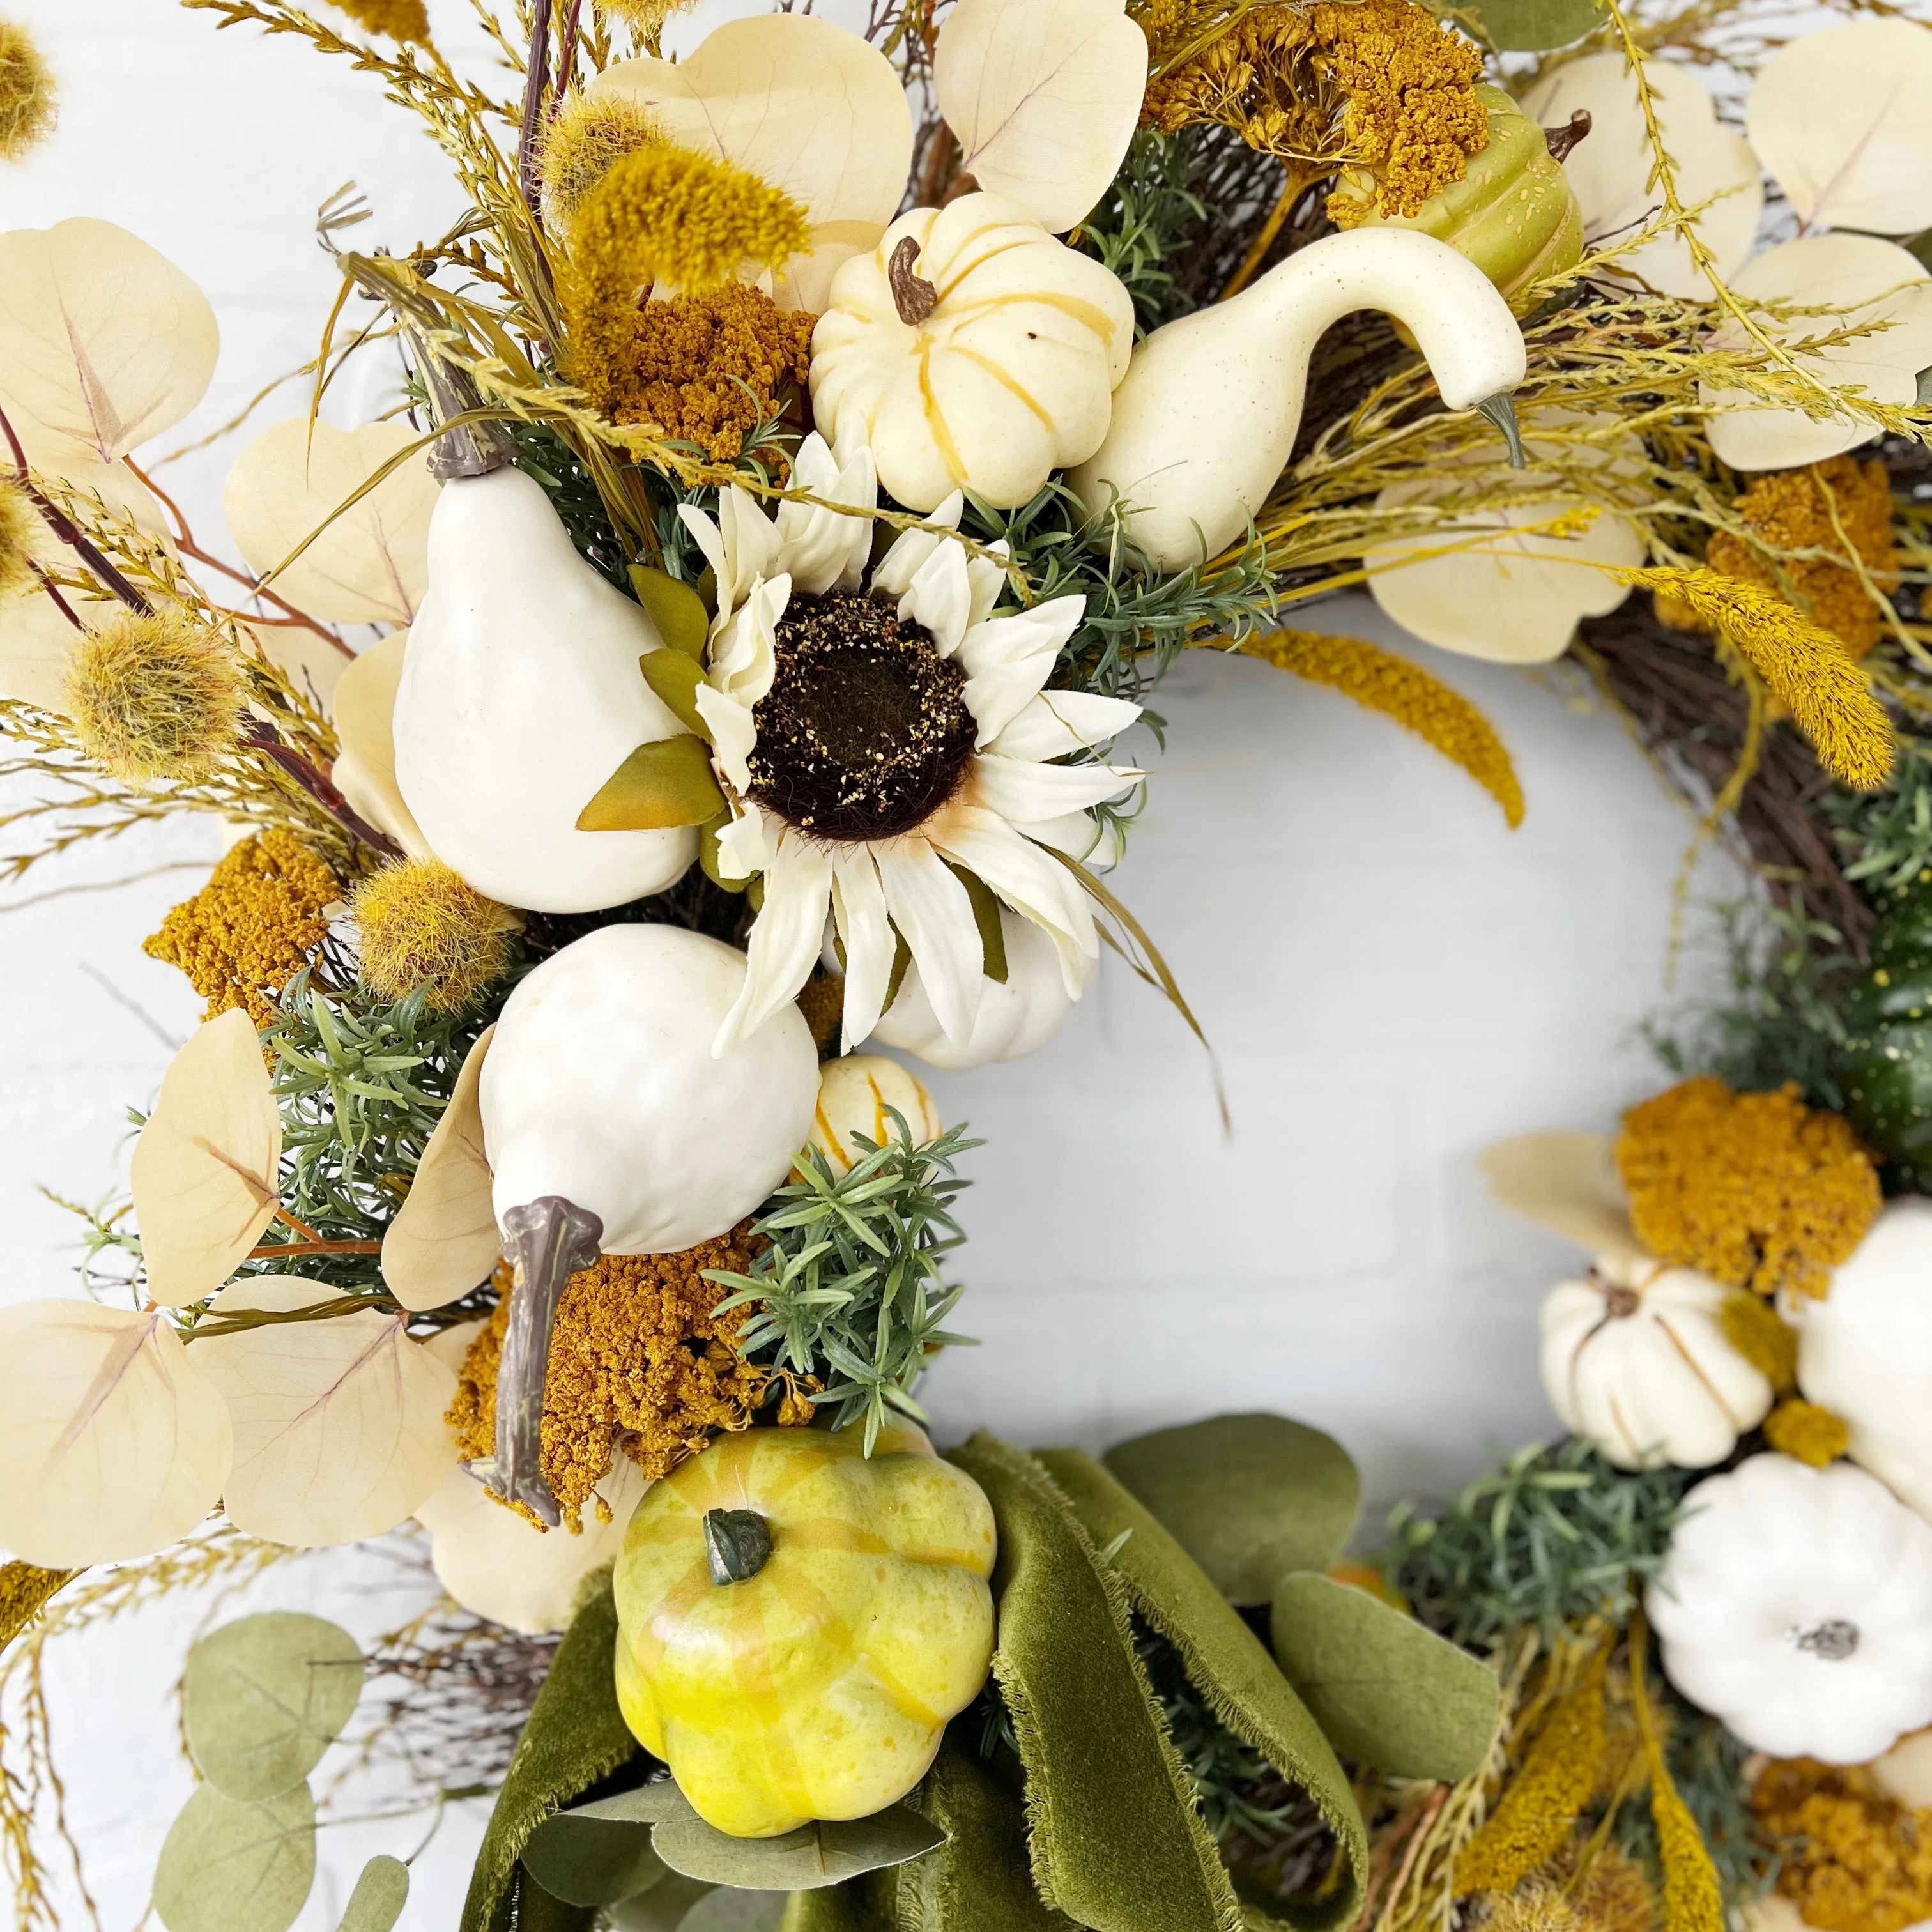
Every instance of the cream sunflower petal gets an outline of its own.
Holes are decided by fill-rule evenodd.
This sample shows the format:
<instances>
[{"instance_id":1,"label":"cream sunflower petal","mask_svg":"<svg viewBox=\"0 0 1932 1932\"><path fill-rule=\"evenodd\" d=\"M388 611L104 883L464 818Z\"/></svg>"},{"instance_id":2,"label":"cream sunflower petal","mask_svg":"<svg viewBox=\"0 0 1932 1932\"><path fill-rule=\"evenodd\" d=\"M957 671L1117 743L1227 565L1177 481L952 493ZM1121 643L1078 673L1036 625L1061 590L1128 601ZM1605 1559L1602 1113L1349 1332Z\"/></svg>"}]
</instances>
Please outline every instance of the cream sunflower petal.
<instances>
[{"instance_id":1,"label":"cream sunflower petal","mask_svg":"<svg viewBox=\"0 0 1932 1932\"><path fill-rule=\"evenodd\" d=\"M982 753L972 761L973 800L1016 824L1046 820L1111 800L1146 774L1136 768L1092 764L1072 766L1043 764Z\"/></svg>"},{"instance_id":2,"label":"cream sunflower petal","mask_svg":"<svg viewBox=\"0 0 1932 1932\"><path fill-rule=\"evenodd\" d=\"M830 856L818 848L791 834L784 834L764 874L765 897L749 936L746 982L739 999L721 1026L712 1048L713 1058L721 1058L757 1030L804 986L820 953L830 898L833 870Z\"/></svg>"},{"instance_id":3,"label":"cream sunflower petal","mask_svg":"<svg viewBox=\"0 0 1932 1932\"><path fill-rule=\"evenodd\" d=\"M783 501L778 511L776 565L791 575L799 590L819 596L861 572L872 539L871 512L876 508L877 489L869 453L842 469L823 437L814 433L802 443L794 463L793 485L829 502L848 504L866 514L851 516L820 506Z\"/></svg>"},{"instance_id":4,"label":"cream sunflower petal","mask_svg":"<svg viewBox=\"0 0 1932 1932\"><path fill-rule=\"evenodd\" d=\"M1027 839L1063 853L1094 871L1109 870L1120 857L1120 837L1112 821L1102 826L1089 811L1070 812L1052 819L1018 824L1013 828Z\"/></svg>"},{"instance_id":5,"label":"cream sunflower petal","mask_svg":"<svg viewBox=\"0 0 1932 1932\"><path fill-rule=\"evenodd\" d=\"M896 947L876 863L871 853L862 848L835 857L832 911L844 951L845 966L842 1023L844 1048L849 1052L872 1034L884 1009Z\"/></svg>"},{"instance_id":6,"label":"cream sunflower petal","mask_svg":"<svg viewBox=\"0 0 1932 1932\"><path fill-rule=\"evenodd\" d=\"M776 629L788 607L792 582L788 576L756 584L711 646L709 683L749 708L769 693L776 670Z\"/></svg>"},{"instance_id":7,"label":"cream sunflower petal","mask_svg":"<svg viewBox=\"0 0 1932 1932\"><path fill-rule=\"evenodd\" d=\"M748 803L717 835L719 871L723 878L747 880L764 872L772 862L770 824L760 808Z\"/></svg>"},{"instance_id":8,"label":"cream sunflower petal","mask_svg":"<svg viewBox=\"0 0 1932 1932\"><path fill-rule=\"evenodd\" d=\"M878 848L874 854L890 916L907 943L940 1028L949 1038L960 1043L969 1040L984 985L982 948L969 895L927 840L914 836Z\"/></svg>"},{"instance_id":9,"label":"cream sunflower petal","mask_svg":"<svg viewBox=\"0 0 1932 1932\"><path fill-rule=\"evenodd\" d=\"M688 503L677 506L677 517L698 545L720 585L724 583L730 574L722 535L716 520L707 513ZM730 615L721 603L716 622L721 622Z\"/></svg>"},{"instance_id":10,"label":"cream sunflower petal","mask_svg":"<svg viewBox=\"0 0 1932 1932\"><path fill-rule=\"evenodd\" d=\"M925 519L922 526L906 530L889 548L873 572L873 587L880 593L895 598L903 596L910 588L914 577L938 548L949 540L940 532L956 529L963 511L964 496L956 490Z\"/></svg>"},{"instance_id":11,"label":"cream sunflower petal","mask_svg":"<svg viewBox=\"0 0 1932 1932\"><path fill-rule=\"evenodd\" d=\"M959 649L958 659L968 675L964 698L976 722L976 748L983 749L1017 717L1028 702L1042 690L1063 647L1084 616L1084 598L1073 595L985 621L968 632Z\"/></svg>"},{"instance_id":12,"label":"cream sunflower petal","mask_svg":"<svg viewBox=\"0 0 1932 1932\"><path fill-rule=\"evenodd\" d=\"M950 658L958 650L969 631L974 600L967 551L956 542L940 542L915 574L897 605L899 620L918 623L929 633L940 656Z\"/></svg>"},{"instance_id":13,"label":"cream sunflower petal","mask_svg":"<svg viewBox=\"0 0 1932 1932\"><path fill-rule=\"evenodd\" d=\"M1002 563L994 560L1010 556L1010 544L1002 538L987 547L987 555L970 555L967 566L970 596L968 628L988 620L1007 582L1006 574Z\"/></svg>"},{"instance_id":14,"label":"cream sunflower petal","mask_svg":"<svg viewBox=\"0 0 1932 1932\"><path fill-rule=\"evenodd\" d=\"M1141 716L1142 706L1126 700L1079 692L1048 691L1034 697L986 748L999 756L1040 762L1100 746L1129 728Z\"/></svg>"},{"instance_id":15,"label":"cream sunflower petal","mask_svg":"<svg viewBox=\"0 0 1932 1932\"><path fill-rule=\"evenodd\" d=\"M949 856L975 873L999 898L1049 935L1059 956L1064 985L1071 998L1080 998L1085 984L1085 962L1097 955L1099 941L1090 906L1077 880L1063 865L993 812L968 807L950 813L934 836Z\"/></svg>"},{"instance_id":16,"label":"cream sunflower petal","mask_svg":"<svg viewBox=\"0 0 1932 1932\"><path fill-rule=\"evenodd\" d=\"M747 706L705 683L696 686L693 700L709 736L715 760L729 782L741 794L749 790L752 782L748 760L756 744L757 734L752 711Z\"/></svg>"},{"instance_id":17,"label":"cream sunflower petal","mask_svg":"<svg viewBox=\"0 0 1932 1932\"><path fill-rule=\"evenodd\" d=\"M717 592L719 614L736 609L758 579L778 574L778 532L748 492L734 483L721 496L718 519L724 567L718 570Z\"/></svg>"}]
</instances>

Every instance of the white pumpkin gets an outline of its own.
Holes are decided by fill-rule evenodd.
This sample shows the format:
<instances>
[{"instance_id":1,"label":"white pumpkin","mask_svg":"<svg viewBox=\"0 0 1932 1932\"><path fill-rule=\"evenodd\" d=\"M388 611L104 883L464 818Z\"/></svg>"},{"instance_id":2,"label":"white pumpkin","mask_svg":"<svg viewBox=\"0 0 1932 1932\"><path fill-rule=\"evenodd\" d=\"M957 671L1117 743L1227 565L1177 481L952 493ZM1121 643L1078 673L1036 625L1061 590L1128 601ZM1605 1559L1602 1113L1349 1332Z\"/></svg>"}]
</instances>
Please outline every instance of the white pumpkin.
<instances>
[{"instance_id":1,"label":"white pumpkin","mask_svg":"<svg viewBox=\"0 0 1932 1932\"><path fill-rule=\"evenodd\" d=\"M1762 1454L1698 1484L1686 1496L1663 1570L1646 1593L1646 1612L1661 1641L1664 1668L1676 1688L1754 1748L1781 1757L1810 1756L1832 1764L1863 1764L1932 1720L1932 1527L1864 1471L1841 1462L1819 1470L1780 1454Z\"/></svg>"},{"instance_id":2,"label":"white pumpkin","mask_svg":"<svg viewBox=\"0 0 1932 1932\"><path fill-rule=\"evenodd\" d=\"M1542 1380L1548 1401L1568 1430L1588 1438L1612 1464L1624 1469L1709 1466L1728 1456L1741 1434L1762 1420L1774 1400L1770 1382L1726 1339L1721 1320L1727 1288L1703 1274L1648 1258L1598 1257L1585 1277L1559 1283L1545 1299L1540 1316Z\"/></svg>"},{"instance_id":3,"label":"white pumpkin","mask_svg":"<svg viewBox=\"0 0 1932 1932\"><path fill-rule=\"evenodd\" d=\"M824 1155L835 1174L848 1172L870 1151L856 1136L880 1147L894 1142L897 1132L887 1109L897 1112L915 1144L935 1138L942 1130L941 1117L925 1084L899 1063L881 1054L856 1054L827 1062L821 1070L818 1102L808 1144Z\"/></svg>"},{"instance_id":4,"label":"white pumpkin","mask_svg":"<svg viewBox=\"0 0 1932 1932\"><path fill-rule=\"evenodd\" d=\"M872 1042L894 1047L944 1071L962 1070L992 1062L1017 1059L1039 1048L1054 1035L1076 1003L1066 992L1059 954L1050 935L1039 926L1003 908L1000 916L1009 974L1004 982L985 979L970 1033L962 1044L948 1036L934 1012L915 964L908 966L898 993L870 1036ZM1097 959L1085 962L1084 993L1097 973Z\"/></svg>"},{"instance_id":5,"label":"white pumpkin","mask_svg":"<svg viewBox=\"0 0 1932 1932\"><path fill-rule=\"evenodd\" d=\"M1911 1197L1889 1203L1848 1261L1835 1272L1827 1298L1788 1297L1784 1310L1798 1330L1798 1379L1804 1396L1840 1414L1850 1427L1849 1454L1922 1514L1932 1515L1932 1200Z\"/></svg>"},{"instance_id":6,"label":"white pumpkin","mask_svg":"<svg viewBox=\"0 0 1932 1932\"><path fill-rule=\"evenodd\" d=\"M547 959L518 986L501 1011L481 1077L478 1096L498 1221L520 1205L559 1196L598 1218L604 1253L679 1252L730 1230L782 1183L811 1130L819 1084L818 1054L802 1013L789 1002L730 1052L714 1059L712 1040L743 987L746 956L700 934L659 925L618 924L599 928Z\"/></svg>"},{"instance_id":7,"label":"white pumpkin","mask_svg":"<svg viewBox=\"0 0 1932 1932\"><path fill-rule=\"evenodd\" d=\"M1119 280L1095 260L1061 244L1018 204L983 192L964 196L943 209L916 208L892 223L875 249L847 261L832 280L830 306L814 328L809 382L816 424L829 442L868 442L882 487L902 504L926 513L962 488L1003 508L1026 503L1055 470L1083 461L1100 448L1108 428L1112 392L1127 370L1135 332L1132 303Z\"/></svg>"}]
</instances>

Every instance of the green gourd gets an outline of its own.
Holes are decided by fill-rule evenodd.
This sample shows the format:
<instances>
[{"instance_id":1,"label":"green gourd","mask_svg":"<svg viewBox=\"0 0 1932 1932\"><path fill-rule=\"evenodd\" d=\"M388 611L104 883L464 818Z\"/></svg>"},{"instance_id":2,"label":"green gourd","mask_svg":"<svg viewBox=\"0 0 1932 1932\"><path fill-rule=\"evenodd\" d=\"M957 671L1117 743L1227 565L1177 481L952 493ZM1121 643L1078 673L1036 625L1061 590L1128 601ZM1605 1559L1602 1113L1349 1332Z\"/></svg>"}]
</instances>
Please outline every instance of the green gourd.
<instances>
[{"instance_id":1,"label":"green gourd","mask_svg":"<svg viewBox=\"0 0 1932 1932\"><path fill-rule=\"evenodd\" d=\"M1584 243L1581 208L1546 131L1500 88L1479 83L1474 92L1488 115L1489 145L1469 160L1464 177L1429 199L1412 217L1384 217L1376 209L1376 182L1372 172L1358 167L1343 172L1336 195L1345 204L1368 211L1358 222L1344 216L1344 225L1416 230L1446 242L1479 268L1520 314L1529 303L1517 295L1538 278L1564 270L1581 259ZM1566 129L1555 137L1565 149L1580 136Z\"/></svg>"},{"instance_id":2,"label":"green gourd","mask_svg":"<svg viewBox=\"0 0 1932 1932\"><path fill-rule=\"evenodd\" d=\"M1835 1068L1845 1094L1846 1114L1861 1138L1886 1163L1884 1178L1888 1193L1920 1188L1932 1182L1932 874L1924 874L1882 896L1880 917L1872 940L1870 965L1849 996L1844 1010L1848 1036L1836 1057Z\"/></svg>"}]
</instances>

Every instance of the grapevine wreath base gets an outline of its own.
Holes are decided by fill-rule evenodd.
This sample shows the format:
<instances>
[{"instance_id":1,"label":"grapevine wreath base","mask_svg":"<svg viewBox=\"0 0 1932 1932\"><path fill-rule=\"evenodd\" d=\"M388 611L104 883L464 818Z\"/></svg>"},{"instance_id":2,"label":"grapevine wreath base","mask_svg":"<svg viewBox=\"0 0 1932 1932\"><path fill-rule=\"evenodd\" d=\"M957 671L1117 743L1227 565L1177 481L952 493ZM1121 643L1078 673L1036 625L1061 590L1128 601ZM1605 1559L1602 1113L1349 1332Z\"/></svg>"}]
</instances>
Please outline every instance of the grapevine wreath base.
<instances>
[{"instance_id":1,"label":"grapevine wreath base","mask_svg":"<svg viewBox=\"0 0 1932 1932\"><path fill-rule=\"evenodd\" d=\"M214 1606L179 1682L194 1791L166 1835L152 1901L166 1932L288 1932L314 1886L317 1833L382 1763L422 1810L490 1797L464 1930L1310 1932L1903 1932L1932 1904L1932 934L1926 370L1932 365L1932 31L1876 0L1796 17L1762 0L880 0L846 21L792 6L705 29L669 0L477 0L497 67L459 73L419 0L184 0L220 26L302 38L421 118L469 198L448 234L410 242L350 187L317 215L340 286L294 414L247 430L224 497L235 556L196 538L152 446L201 400L218 351L213 310L179 268L107 220L0 234L0 682L12 878L70 847L179 812L224 821L226 854L146 942L207 1004L138 1126L128 1195L85 1214L84 1291L0 1310L0 1841L20 1932L52 1927L70 1838L45 1690L47 1646L181 1591ZM1726 999L1652 1022L1670 1080L1605 1137L1552 1122L1484 1156L1496 1196L1577 1251L1542 1312L1543 1385L1562 1430L1448 1499L1364 1525L1347 1454L1288 1418L1226 1414L1084 1454L969 1437L936 1454L916 1389L954 1330L965 1129L943 1122L916 1068L988 1066L1041 1047L1093 985L1103 944L1194 1020L1132 902L1131 836L1158 743L1157 686L1184 649L1218 648L1338 690L1426 740L1519 822L1528 804L1498 734L1415 658L1292 626L1295 606L1361 584L1421 645L1524 665L1568 661L1749 872ZM368 1649L319 1616L220 1614L278 1566L359 1544L434 1570L441 1606ZM0 160L48 132L56 80L23 28L0 22ZM406 368L407 406L346 430L322 418L345 364L374 354ZM356 1881L345 1932L389 1932L410 1900L410 1860L384 1852Z\"/></svg>"}]
</instances>

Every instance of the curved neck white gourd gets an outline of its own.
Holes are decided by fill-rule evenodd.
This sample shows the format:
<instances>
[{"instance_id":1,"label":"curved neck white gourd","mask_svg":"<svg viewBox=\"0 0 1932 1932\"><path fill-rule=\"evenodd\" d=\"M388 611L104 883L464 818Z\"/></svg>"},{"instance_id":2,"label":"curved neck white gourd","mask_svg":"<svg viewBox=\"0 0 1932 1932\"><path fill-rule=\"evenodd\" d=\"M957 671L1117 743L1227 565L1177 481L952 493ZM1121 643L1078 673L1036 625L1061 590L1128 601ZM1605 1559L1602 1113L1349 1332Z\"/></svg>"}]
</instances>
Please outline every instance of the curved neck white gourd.
<instances>
[{"instance_id":1,"label":"curved neck white gourd","mask_svg":"<svg viewBox=\"0 0 1932 1932\"><path fill-rule=\"evenodd\" d=\"M1526 373L1522 332L1504 298L1474 265L1444 243L1415 231L1376 228L1340 232L1304 248L1236 297L1158 329L1138 347L1114 400L1110 430L1100 451L1070 478L1090 514L1102 512L1118 495L1131 535L1157 568L1172 571L1198 564L1232 544L1262 506L1288 460L1301 420L1310 358L1322 333L1341 316L1364 308L1386 310L1412 331L1450 410L1468 409L1514 388Z\"/></svg>"}]
</instances>

